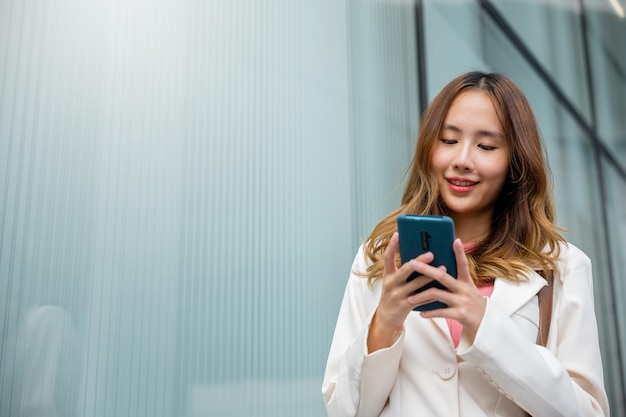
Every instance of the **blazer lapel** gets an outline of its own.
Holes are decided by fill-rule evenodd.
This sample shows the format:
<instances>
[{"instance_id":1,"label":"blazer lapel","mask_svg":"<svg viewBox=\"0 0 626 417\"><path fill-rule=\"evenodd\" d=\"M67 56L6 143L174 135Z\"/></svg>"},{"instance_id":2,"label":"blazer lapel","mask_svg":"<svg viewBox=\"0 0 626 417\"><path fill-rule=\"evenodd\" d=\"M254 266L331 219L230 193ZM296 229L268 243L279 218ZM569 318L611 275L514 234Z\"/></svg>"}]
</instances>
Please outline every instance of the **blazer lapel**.
<instances>
[{"instance_id":1,"label":"blazer lapel","mask_svg":"<svg viewBox=\"0 0 626 417\"><path fill-rule=\"evenodd\" d=\"M537 273L533 271L527 274L527 280L517 282L501 279L496 279L494 286L494 290L491 296L491 300L499 306L506 314L511 315L534 296L538 293L541 288L547 285L547 281Z\"/></svg>"},{"instance_id":2,"label":"blazer lapel","mask_svg":"<svg viewBox=\"0 0 626 417\"><path fill-rule=\"evenodd\" d=\"M494 290L490 298L503 311L510 316L533 297L537 295L538 291L547 284L547 281L537 273L533 271L528 274L526 280L519 282L501 279L496 279L494 285ZM451 340L448 324L445 318L433 318L432 321L447 338Z\"/></svg>"},{"instance_id":3,"label":"blazer lapel","mask_svg":"<svg viewBox=\"0 0 626 417\"><path fill-rule=\"evenodd\" d=\"M452 338L450 334L450 330L448 326L447 321L445 318L433 318L432 321L439 329L450 342L452 342Z\"/></svg>"}]
</instances>

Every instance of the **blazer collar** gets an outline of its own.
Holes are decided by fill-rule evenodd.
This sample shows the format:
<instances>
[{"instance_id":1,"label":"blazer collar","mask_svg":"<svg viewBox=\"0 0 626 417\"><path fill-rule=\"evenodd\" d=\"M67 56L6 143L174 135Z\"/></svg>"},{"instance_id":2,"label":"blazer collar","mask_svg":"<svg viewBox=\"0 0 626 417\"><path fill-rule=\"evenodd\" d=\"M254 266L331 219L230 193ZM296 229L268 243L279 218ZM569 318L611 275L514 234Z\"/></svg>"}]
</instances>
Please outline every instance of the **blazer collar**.
<instances>
[{"instance_id":1,"label":"blazer collar","mask_svg":"<svg viewBox=\"0 0 626 417\"><path fill-rule=\"evenodd\" d=\"M503 312L510 316L537 294L541 288L547 285L547 281L537 273L533 271L526 274L526 279L519 282L498 278L495 280L493 293L490 297L491 302L495 303ZM448 325L445 318L434 318L433 321L446 336L451 340Z\"/></svg>"},{"instance_id":2,"label":"blazer collar","mask_svg":"<svg viewBox=\"0 0 626 417\"><path fill-rule=\"evenodd\" d=\"M490 298L494 303L508 315L511 315L538 293L542 287L547 286L547 281L537 273L533 271L526 275L527 280L517 282L501 279L496 279L494 285L494 290Z\"/></svg>"}]
</instances>

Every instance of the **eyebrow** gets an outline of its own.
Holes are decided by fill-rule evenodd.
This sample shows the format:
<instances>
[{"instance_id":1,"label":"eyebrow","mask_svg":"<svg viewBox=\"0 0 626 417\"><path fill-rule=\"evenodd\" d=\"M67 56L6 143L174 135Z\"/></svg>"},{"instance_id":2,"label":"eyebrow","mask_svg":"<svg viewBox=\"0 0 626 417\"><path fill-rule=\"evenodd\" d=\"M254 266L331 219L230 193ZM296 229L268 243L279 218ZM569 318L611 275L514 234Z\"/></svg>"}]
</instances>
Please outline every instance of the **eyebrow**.
<instances>
[{"instance_id":1,"label":"eyebrow","mask_svg":"<svg viewBox=\"0 0 626 417\"><path fill-rule=\"evenodd\" d=\"M485 130L480 130L477 132L478 136L484 136L498 138L503 138L504 136L501 132L497 131ZM442 130L451 130L457 133L461 133L461 129L454 125L448 124L444 124Z\"/></svg>"}]
</instances>

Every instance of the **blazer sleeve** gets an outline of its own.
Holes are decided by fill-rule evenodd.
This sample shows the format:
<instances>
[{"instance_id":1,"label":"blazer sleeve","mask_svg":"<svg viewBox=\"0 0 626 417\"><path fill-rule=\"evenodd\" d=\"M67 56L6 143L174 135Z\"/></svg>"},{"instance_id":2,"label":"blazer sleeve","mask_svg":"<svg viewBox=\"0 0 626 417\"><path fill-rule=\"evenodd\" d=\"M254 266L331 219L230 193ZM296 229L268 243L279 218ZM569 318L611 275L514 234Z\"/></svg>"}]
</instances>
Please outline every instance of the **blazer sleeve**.
<instances>
[{"instance_id":1,"label":"blazer sleeve","mask_svg":"<svg viewBox=\"0 0 626 417\"><path fill-rule=\"evenodd\" d=\"M490 301L472 346L459 346L457 353L465 360L473 363L496 388L533 416L593 417L609 417L608 401L604 387L602 366L594 308L591 263L586 255L574 247L569 247L566 262L560 262L559 272L555 277L555 299L551 326L547 348L537 345L518 332L514 321Z\"/></svg>"},{"instance_id":2,"label":"blazer sleeve","mask_svg":"<svg viewBox=\"0 0 626 417\"><path fill-rule=\"evenodd\" d=\"M356 274L355 271L365 271L365 266L363 252L360 248L353 265L343 298L327 362L322 388L322 392L327 411L329 417L361 417L378 416L382 411L387 401L398 372L404 337L403 331L393 346L368 354L367 349L367 339L370 322L378 300L367 284L367 279Z\"/></svg>"}]
</instances>

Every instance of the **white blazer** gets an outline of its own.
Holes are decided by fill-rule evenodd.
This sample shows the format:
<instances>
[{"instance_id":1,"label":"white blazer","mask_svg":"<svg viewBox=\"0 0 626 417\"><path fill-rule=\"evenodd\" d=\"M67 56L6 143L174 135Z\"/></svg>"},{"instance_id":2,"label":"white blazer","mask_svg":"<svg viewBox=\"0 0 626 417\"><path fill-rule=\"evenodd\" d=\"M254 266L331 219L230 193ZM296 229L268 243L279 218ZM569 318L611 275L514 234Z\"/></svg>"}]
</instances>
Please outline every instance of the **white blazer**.
<instances>
[{"instance_id":1,"label":"white blazer","mask_svg":"<svg viewBox=\"0 0 626 417\"><path fill-rule=\"evenodd\" d=\"M455 350L445 319L425 319L415 312L411 312L405 322L403 332L393 346L368 354L366 344L369 325L380 296L381 286L379 279L371 290L366 279L353 271L365 271L366 266L362 246L356 256L343 299L329 355L322 388L323 395L329 417L368 416L454 417L513 416L557 417L609 416L608 402L604 386L593 298L591 262L583 252L571 244L563 244L557 270L554 274L554 302L550 331L546 348L536 345L539 319L537 293L547 282L539 275L533 272L521 284L497 278L482 321L472 345L464 336Z\"/></svg>"}]
</instances>

